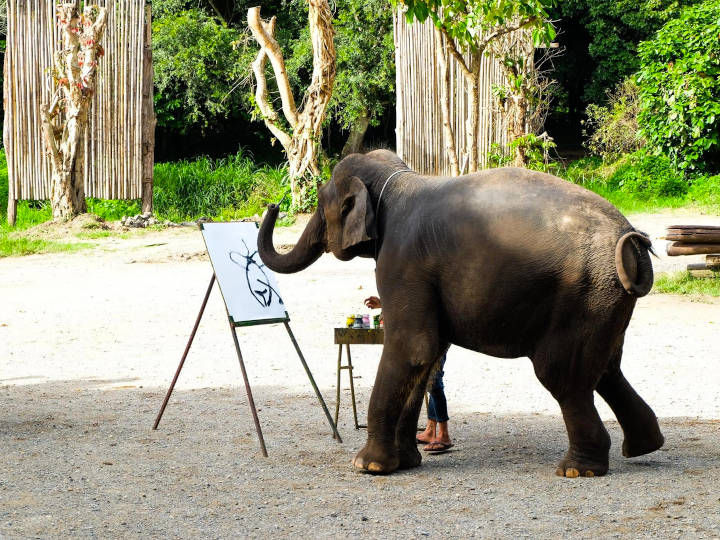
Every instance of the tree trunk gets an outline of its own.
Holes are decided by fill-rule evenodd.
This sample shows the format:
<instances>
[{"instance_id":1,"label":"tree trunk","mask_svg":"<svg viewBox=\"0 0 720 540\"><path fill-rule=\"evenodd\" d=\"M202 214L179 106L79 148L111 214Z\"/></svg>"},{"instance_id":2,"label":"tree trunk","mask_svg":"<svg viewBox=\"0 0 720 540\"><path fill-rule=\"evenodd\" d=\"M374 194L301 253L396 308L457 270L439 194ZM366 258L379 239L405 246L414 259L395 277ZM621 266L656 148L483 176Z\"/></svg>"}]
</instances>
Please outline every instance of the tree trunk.
<instances>
[{"instance_id":1,"label":"tree trunk","mask_svg":"<svg viewBox=\"0 0 720 540\"><path fill-rule=\"evenodd\" d=\"M305 194L316 176L320 175L318 159L321 153L320 142L327 106L331 98L335 77L335 63L334 30L332 26L332 14L327 0L308 0L308 19L313 51L313 69L311 81L302 101L304 105L301 111L297 111L280 48L274 37L276 20L274 16L269 22L261 20L259 6L248 10L248 25L261 48L252 66L256 81L255 101L265 124L284 148L288 161L288 176L291 182L292 202L294 208L305 207ZM265 71L266 60L271 61L282 104L282 110L290 129L285 128L269 99Z\"/></svg>"},{"instance_id":2,"label":"tree trunk","mask_svg":"<svg viewBox=\"0 0 720 540\"><path fill-rule=\"evenodd\" d=\"M469 106L469 112L466 137L466 145L469 151L468 173L473 173L479 170L478 142L479 136L479 58L473 58L473 64L472 75L465 78L468 82Z\"/></svg>"},{"instance_id":3,"label":"tree trunk","mask_svg":"<svg viewBox=\"0 0 720 540\"><path fill-rule=\"evenodd\" d=\"M526 97L522 95L514 95L510 101L510 108L508 118L508 133L510 143L517 141L527 134L527 125L528 105ZM529 158L527 154L527 149L525 144L516 144L514 149L513 166L518 167L527 167L529 163Z\"/></svg>"},{"instance_id":4,"label":"tree trunk","mask_svg":"<svg viewBox=\"0 0 720 540\"><path fill-rule=\"evenodd\" d=\"M55 54L54 65L51 71L53 91L52 103L41 106L41 123L46 148L50 156L52 169L51 202L54 220L67 220L86 211L84 184L84 152L89 110L91 105L97 69L97 61L104 53L99 41L104 32L107 14L104 8L86 5L81 17L75 2L59 4L57 13L62 33L63 48Z\"/></svg>"},{"instance_id":5,"label":"tree trunk","mask_svg":"<svg viewBox=\"0 0 720 540\"><path fill-rule=\"evenodd\" d=\"M442 71L442 78L440 82L441 97L440 95L444 144L447 156L450 162L452 176L460 176L460 171L458 163L457 150L454 133L450 121L450 91L451 93L450 81L449 54L443 36L439 30L435 27L435 43L436 59Z\"/></svg>"},{"instance_id":6,"label":"tree trunk","mask_svg":"<svg viewBox=\"0 0 720 540\"><path fill-rule=\"evenodd\" d=\"M365 134L369 126L369 117L367 111L363 111L354 124L351 126L350 133L341 153L341 157L343 158L352 153L358 153L362 151L363 147L363 142Z\"/></svg>"},{"instance_id":7,"label":"tree trunk","mask_svg":"<svg viewBox=\"0 0 720 540\"><path fill-rule=\"evenodd\" d=\"M151 9L149 5L145 7L145 26L143 50L142 129L142 213L153 212L153 183L156 118L154 111L153 92L154 92L153 75L151 33Z\"/></svg>"}]
</instances>

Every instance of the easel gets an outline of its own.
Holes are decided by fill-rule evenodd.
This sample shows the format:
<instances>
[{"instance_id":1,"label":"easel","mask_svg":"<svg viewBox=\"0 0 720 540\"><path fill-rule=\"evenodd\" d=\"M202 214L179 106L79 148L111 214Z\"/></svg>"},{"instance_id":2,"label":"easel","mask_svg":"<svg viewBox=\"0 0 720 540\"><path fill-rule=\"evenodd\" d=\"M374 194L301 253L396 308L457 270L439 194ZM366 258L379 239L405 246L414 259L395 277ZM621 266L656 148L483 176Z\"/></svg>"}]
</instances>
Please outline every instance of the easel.
<instances>
[{"instance_id":1,"label":"easel","mask_svg":"<svg viewBox=\"0 0 720 540\"><path fill-rule=\"evenodd\" d=\"M227 305L225 305L228 316L230 329L237 354L246 390L249 405L253 418L263 456L268 457L267 451L253 398L236 331L238 326L248 326L253 323L239 323L234 322L228 311ZM153 426L154 431L158 426L187 357L216 279L215 273L213 273L199 312L180 362L174 376ZM254 324L266 324L283 323L299 357L333 432L333 438L342 443L340 435L313 377L289 325L289 317L286 312L285 319L266 320Z\"/></svg>"}]
</instances>

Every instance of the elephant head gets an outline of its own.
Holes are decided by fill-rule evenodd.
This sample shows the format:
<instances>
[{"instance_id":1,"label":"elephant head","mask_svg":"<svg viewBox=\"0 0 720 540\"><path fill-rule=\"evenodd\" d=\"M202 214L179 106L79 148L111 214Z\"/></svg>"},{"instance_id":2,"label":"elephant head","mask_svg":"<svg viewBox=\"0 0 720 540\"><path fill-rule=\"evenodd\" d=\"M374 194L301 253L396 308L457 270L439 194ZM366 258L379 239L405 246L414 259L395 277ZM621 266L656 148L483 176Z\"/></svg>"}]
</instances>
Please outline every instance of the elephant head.
<instances>
[{"instance_id":1,"label":"elephant head","mask_svg":"<svg viewBox=\"0 0 720 540\"><path fill-rule=\"evenodd\" d=\"M332 252L339 260L349 260L357 256L372 256L377 232L374 209L371 197L365 182L357 175L357 160L366 156L350 156L339 163L333 172L332 179L320 188L318 195L318 207L292 251L286 254L278 254L273 245L272 236L279 209L278 205L270 205L265 218L260 228L258 239L258 249L261 257L266 266L279 273L294 273L304 269L314 262L325 252Z\"/></svg>"}]
</instances>

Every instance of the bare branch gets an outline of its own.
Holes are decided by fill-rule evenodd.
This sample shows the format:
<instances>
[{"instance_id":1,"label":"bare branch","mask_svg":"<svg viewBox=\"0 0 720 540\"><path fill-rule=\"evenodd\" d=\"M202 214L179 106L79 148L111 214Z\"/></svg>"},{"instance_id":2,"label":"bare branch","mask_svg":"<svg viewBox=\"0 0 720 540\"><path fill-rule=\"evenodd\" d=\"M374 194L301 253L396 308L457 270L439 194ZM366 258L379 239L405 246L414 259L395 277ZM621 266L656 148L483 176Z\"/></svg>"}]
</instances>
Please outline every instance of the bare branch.
<instances>
[{"instance_id":1,"label":"bare branch","mask_svg":"<svg viewBox=\"0 0 720 540\"><path fill-rule=\"evenodd\" d=\"M456 44L454 40L449 34L446 28L441 28L440 30L442 33L446 44L446 48L452 55L456 60L460 66L463 72L467 77L472 76L472 72L470 68L467 64L464 58L457 48Z\"/></svg>"},{"instance_id":2,"label":"bare branch","mask_svg":"<svg viewBox=\"0 0 720 540\"><path fill-rule=\"evenodd\" d=\"M261 48L252 66L256 81L255 99L258 107L261 113L265 124L286 150L291 142L291 137L280 128L278 114L269 103L267 85L265 74L265 68L267 59L267 55L265 49Z\"/></svg>"},{"instance_id":3,"label":"bare branch","mask_svg":"<svg viewBox=\"0 0 720 540\"><path fill-rule=\"evenodd\" d=\"M291 89L281 49L274 37L276 18L274 17L268 22L263 21L260 17L260 7L254 7L248 10L248 24L255 39L266 53L273 67L274 72L281 98L283 113L291 127L294 129L298 121L297 114L297 110Z\"/></svg>"},{"instance_id":4,"label":"bare branch","mask_svg":"<svg viewBox=\"0 0 720 540\"><path fill-rule=\"evenodd\" d=\"M485 36L479 45L480 52L483 52L488 45L490 43L502 36L524 28L538 21L538 17L530 17L526 19L522 19L515 24L511 25L506 25L498 27L495 31Z\"/></svg>"}]
</instances>

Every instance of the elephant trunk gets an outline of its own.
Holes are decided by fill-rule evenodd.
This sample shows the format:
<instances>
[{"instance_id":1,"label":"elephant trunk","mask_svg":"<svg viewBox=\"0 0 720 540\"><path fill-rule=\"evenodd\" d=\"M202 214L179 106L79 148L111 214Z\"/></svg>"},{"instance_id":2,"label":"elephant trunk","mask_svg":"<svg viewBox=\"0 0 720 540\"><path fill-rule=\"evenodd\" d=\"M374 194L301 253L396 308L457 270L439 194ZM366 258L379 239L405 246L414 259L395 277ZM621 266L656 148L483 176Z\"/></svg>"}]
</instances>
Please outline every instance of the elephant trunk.
<instances>
[{"instance_id":1,"label":"elephant trunk","mask_svg":"<svg viewBox=\"0 0 720 540\"><path fill-rule=\"evenodd\" d=\"M323 253L325 249L324 234L324 223L319 209L311 218L296 245L291 251L285 254L278 254L273 245L273 230L279 211L279 205L271 204L268 208L266 216L259 230L258 239L258 252L265 265L272 270L281 273L293 273L298 272L306 268L318 259Z\"/></svg>"}]
</instances>

